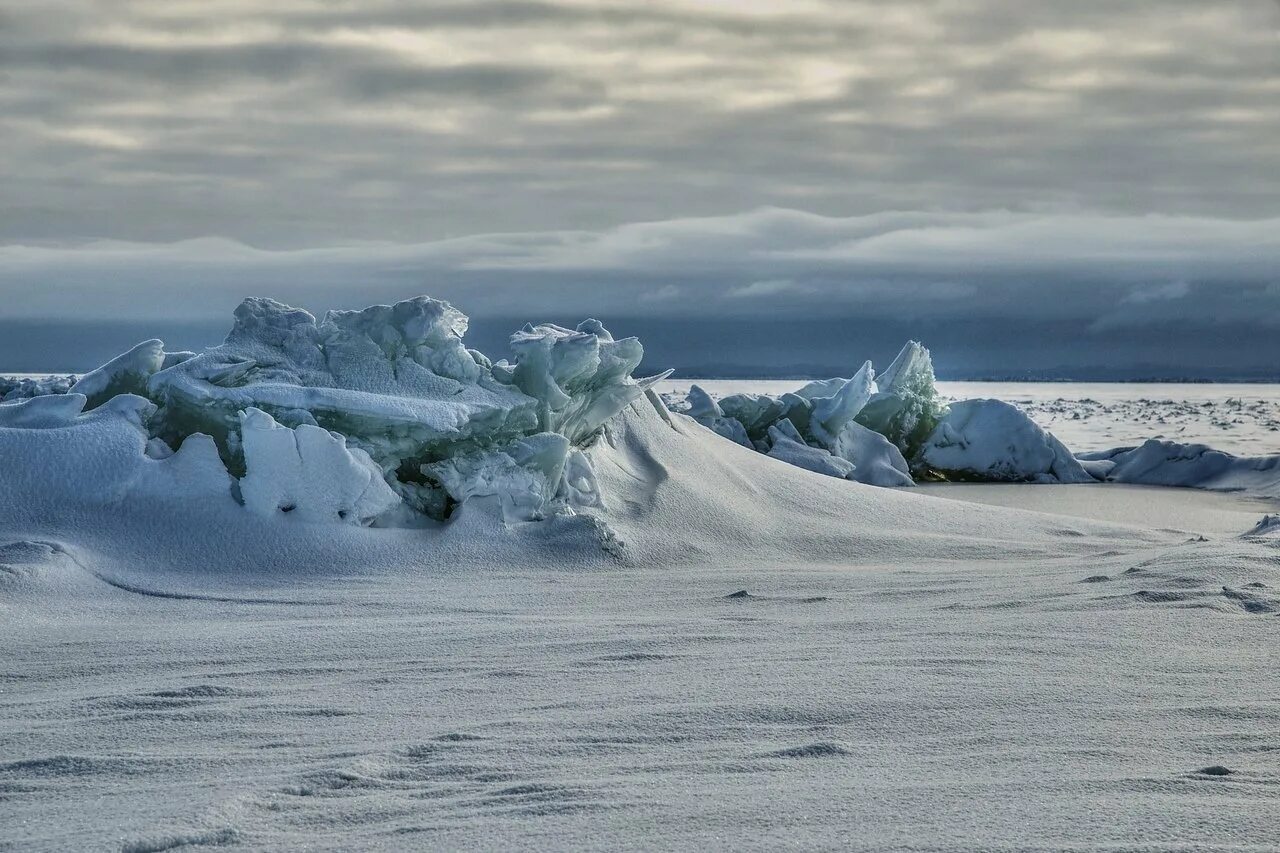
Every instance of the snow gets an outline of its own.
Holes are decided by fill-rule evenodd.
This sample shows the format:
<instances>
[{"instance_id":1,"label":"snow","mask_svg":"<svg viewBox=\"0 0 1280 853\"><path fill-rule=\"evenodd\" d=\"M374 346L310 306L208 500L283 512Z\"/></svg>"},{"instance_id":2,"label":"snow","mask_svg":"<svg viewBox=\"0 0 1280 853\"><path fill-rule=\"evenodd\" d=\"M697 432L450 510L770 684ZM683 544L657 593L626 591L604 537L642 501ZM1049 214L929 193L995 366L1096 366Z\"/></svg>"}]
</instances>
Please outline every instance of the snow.
<instances>
[{"instance_id":1,"label":"snow","mask_svg":"<svg viewBox=\"0 0 1280 853\"><path fill-rule=\"evenodd\" d=\"M266 300L247 300L226 343L196 356L167 354L142 385L159 347L146 346L83 388L135 387L94 407L82 392L0 402L0 846L24 850L217 848L271 850L780 848L905 849L1269 849L1276 830L1272 624L1280 610L1275 505L1236 494L1121 485L927 485L917 489L876 488L847 478L903 484L911 461L927 457L979 474L1069 480L1087 472L1262 490L1272 472L1265 461L1155 443L1080 462L1017 408L982 399L943 406L924 348L910 344L889 369L732 400L694 392L672 412L648 381L631 378L642 351L590 320L573 329L534 324L516 334L508 363L464 347L465 317L450 305L425 298L322 318ZM717 434L732 420L742 442Z\"/></svg>"},{"instance_id":2,"label":"snow","mask_svg":"<svg viewBox=\"0 0 1280 853\"><path fill-rule=\"evenodd\" d=\"M386 483L379 468L362 449L348 447L345 437L309 424L302 424L293 429L280 425L266 412L251 407L240 414L240 445L247 471L237 486L247 510L272 519L285 515L290 519L315 522L340 521L357 524L368 524L400 505L400 498Z\"/></svg>"},{"instance_id":3,"label":"snow","mask_svg":"<svg viewBox=\"0 0 1280 853\"><path fill-rule=\"evenodd\" d=\"M1152 439L1135 448L1123 448L1087 456L1093 462L1106 464L1106 479L1125 483L1236 491L1280 497L1280 454L1262 457L1239 457L1199 444L1190 445Z\"/></svg>"},{"instance_id":4,"label":"snow","mask_svg":"<svg viewBox=\"0 0 1280 853\"><path fill-rule=\"evenodd\" d=\"M1051 483L1086 483L1095 481L1062 443L1039 427L1016 407L999 400L986 399L962 401L951 405L948 413L925 440L919 458L923 464L952 478L997 481L1033 481Z\"/></svg>"}]
</instances>

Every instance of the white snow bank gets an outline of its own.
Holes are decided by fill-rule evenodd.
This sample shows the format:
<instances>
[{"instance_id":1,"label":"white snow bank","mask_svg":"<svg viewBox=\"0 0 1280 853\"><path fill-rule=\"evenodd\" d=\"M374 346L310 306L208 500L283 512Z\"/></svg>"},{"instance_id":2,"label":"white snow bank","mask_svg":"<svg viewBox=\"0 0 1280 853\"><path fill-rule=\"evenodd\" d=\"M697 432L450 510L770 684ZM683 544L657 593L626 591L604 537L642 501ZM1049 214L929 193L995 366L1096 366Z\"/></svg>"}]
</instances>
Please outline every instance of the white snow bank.
<instances>
[{"instance_id":1,"label":"white snow bank","mask_svg":"<svg viewBox=\"0 0 1280 853\"><path fill-rule=\"evenodd\" d=\"M155 405L136 395L118 395L92 411L85 413L86 399L82 394L65 394L0 404L0 453L4 474L0 479L0 512L11 518L53 516L59 511L75 507L120 508L139 500L197 504L211 496L232 505L232 482L209 436L193 435L176 451L156 452L144 426L155 410Z\"/></svg>"},{"instance_id":2,"label":"white snow bank","mask_svg":"<svg viewBox=\"0 0 1280 853\"><path fill-rule=\"evenodd\" d=\"M1026 481L1048 483L1084 483L1096 482L1062 443L1042 429L1016 407L999 400L981 399L952 403L949 412L926 439L919 455L920 462L950 479L1001 481Z\"/></svg>"},{"instance_id":3,"label":"white snow bank","mask_svg":"<svg viewBox=\"0 0 1280 853\"><path fill-rule=\"evenodd\" d=\"M1280 496L1280 455L1249 457L1236 456L1201 444L1184 444L1152 439L1135 448L1123 448L1082 455L1085 464L1108 464L1106 480L1124 483L1197 488L1224 491L1245 491L1256 495L1274 497Z\"/></svg>"}]
</instances>

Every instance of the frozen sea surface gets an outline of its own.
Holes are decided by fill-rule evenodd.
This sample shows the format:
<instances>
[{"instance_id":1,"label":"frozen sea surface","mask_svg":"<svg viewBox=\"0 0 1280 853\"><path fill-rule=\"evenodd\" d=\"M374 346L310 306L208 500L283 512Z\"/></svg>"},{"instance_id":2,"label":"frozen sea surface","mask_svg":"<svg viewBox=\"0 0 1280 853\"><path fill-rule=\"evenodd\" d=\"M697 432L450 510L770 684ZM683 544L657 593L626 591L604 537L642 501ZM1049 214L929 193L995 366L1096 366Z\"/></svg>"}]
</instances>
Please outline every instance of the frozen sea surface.
<instances>
[{"instance_id":1,"label":"frozen sea surface","mask_svg":"<svg viewBox=\"0 0 1280 853\"><path fill-rule=\"evenodd\" d=\"M1262 456L1280 453L1280 384L1002 383L964 382L938 382L939 393L950 399L994 398L1015 404L1078 453L1140 444L1149 437L1184 443L1203 443L1240 456ZM743 392L777 395L803 385L805 380L681 380L659 382L659 390L666 393L684 393L695 382L717 397Z\"/></svg>"},{"instance_id":2,"label":"frozen sea surface","mask_svg":"<svg viewBox=\"0 0 1280 853\"><path fill-rule=\"evenodd\" d=\"M1273 850L1280 827L1280 774L1277 770L1280 552L1264 543L1217 537L1219 521L1145 548L1097 542L1065 520L1061 558L881 563L865 556L841 565L729 563L664 570L446 569L417 564L388 577L322 566L293 581L205 598L158 594L164 578L44 607L7 608L0 631L0 849L17 850L314 849L738 849ZM1174 490L1143 490L1147 512L1182 519L1215 502L1235 513L1233 498ZM1051 494L1079 487L1006 487Z\"/></svg>"}]
</instances>

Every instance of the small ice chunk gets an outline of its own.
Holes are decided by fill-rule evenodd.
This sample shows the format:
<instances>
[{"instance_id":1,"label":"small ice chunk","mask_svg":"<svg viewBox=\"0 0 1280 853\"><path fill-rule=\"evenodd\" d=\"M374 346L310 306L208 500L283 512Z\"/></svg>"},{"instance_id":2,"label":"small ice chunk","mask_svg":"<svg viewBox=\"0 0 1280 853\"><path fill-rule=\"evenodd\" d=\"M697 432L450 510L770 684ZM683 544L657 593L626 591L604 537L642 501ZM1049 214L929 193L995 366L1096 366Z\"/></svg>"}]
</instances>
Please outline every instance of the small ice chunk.
<instances>
[{"instance_id":1,"label":"small ice chunk","mask_svg":"<svg viewBox=\"0 0 1280 853\"><path fill-rule=\"evenodd\" d=\"M688 407L684 412L688 416L700 421L723 417L724 413L721 408L711 396L702 388L695 383L690 388L686 397L686 403Z\"/></svg>"},{"instance_id":2,"label":"small ice chunk","mask_svg":"<svg viewBox=\"0 0 1280 853\"><path fill-rule=\"evenodd\" d=\"M474 498L497 496L505 520L510 522L532 520L544 517L558 494L570 456L570 443L565 436L555 433L541 433L513 441L501 448L460 454L423 466L423 473L438 479L452 498L460 504ZM587 475L590 465L580 453L574 460L572 488L576 494L599 491L593 473Z\"/></svg>"},{"instance_id":3,"label":"small ice chunk","mask_svg":"<svg viewBox=\"0 0 1280 853\"><path fill-rule=\"evenodd\" d=\"M843 427L833 443L832 454L855 464L855 469L851 479L870 485L886 487L901 487L914 485L907 462L897 447L885 437L853 421L849 421Z\"/></svg>"},{"instance_id":4,"label":"small ice chunk","mask_svg":"<svg viewBox=\"0 0 1280 853\"><path fill-rule=\"evenodd\" d=\"M846 460L833 455L824 449L807 445L790 437L786 429L776 425L769 428L769 438L772 444L767 454L771 457L814 472L843 479L849 478L854 471L855 466ZM781 421L790 428L790 434L796 434L789 421Z\"/></svg>"},{"instance_id":5,"label":"small ice chunk","mask_svg":"<svg viewBox=\"0 0 1280 853\"><path fill-rule=\"evenodd\" d=\"M850 380L843 385L833 396L813 399L813 407L810 423L810 429L814 436L821 444L830 449L841 429L858 415L877 391L874 372L871 361L866 361Z\"/></svg>"}]
</instances>

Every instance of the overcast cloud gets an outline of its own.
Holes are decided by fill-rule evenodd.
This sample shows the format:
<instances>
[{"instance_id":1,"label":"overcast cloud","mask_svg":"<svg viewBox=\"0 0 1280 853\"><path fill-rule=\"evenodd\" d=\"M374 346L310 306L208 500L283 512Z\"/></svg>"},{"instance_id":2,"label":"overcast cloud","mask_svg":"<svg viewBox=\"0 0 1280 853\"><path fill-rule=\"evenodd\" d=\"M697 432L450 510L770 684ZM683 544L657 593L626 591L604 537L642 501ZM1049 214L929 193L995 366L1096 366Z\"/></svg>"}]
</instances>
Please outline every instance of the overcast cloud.
<instances>
[{"instance_id":1,"label":"overcast cloud","mask_svg":"<svg viewBox=\"0 0 1280 853\"><path fill-rule=\"evenodd\" d=\"M169 240L216 235L264 247L325 245L356 239L420 241L492 231L594 228L641 220L728 213L774 205L839 216L895 210L1071 210L1253 218L1276 215L1280 184L1280 8L1276 0L895 0L708 0L403 2L399 0L0 0L0 136L4 141L0 228L5 242L92 239Z\"/></svg>"},{"instance_id":2,"label":"overcast cloud","mask_svg":"<svg viewBox=\"0 0 1280 853\"><path fill-rule=\"evenodd\" d=\"M1280 312L1280 4L1274 0L1072 0L787 0L400 2L396 0L0 0L0 322L120 318L213 322L249 293L265 292L318 310L433 292L480 317L566 318L595 313L654 330L658 320L869 324L906 330L966 329L979 339L1013 323L1041 323L1066 351L1077 334L1095 361L1157 357L1161 342L1181 341L1184 361L1226 347L1223 363L1261 365ZM1139 356L1109 344L1124 332L1151 345ZM29 349L0 333L0 367ZM796 347L818 347L797 331Z\"/></svg>"}]
</instances>

